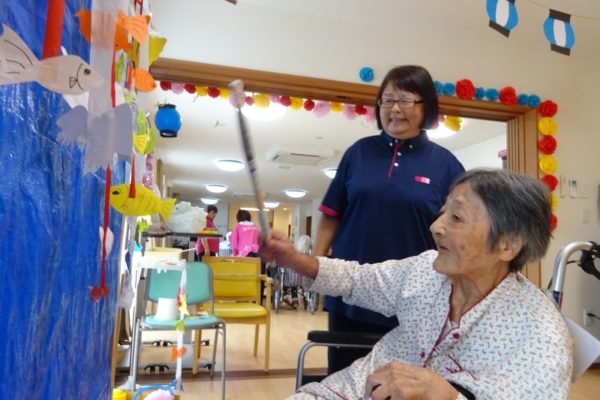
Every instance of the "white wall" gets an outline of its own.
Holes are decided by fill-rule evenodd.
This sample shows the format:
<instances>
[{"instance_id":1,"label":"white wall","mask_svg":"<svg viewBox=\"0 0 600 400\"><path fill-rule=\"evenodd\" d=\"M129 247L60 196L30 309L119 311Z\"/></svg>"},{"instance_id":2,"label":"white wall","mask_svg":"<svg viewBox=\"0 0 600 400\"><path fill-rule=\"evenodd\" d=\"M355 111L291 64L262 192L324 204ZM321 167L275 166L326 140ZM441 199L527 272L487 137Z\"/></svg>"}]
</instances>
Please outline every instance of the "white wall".
<instances>
[{"instance_id":1,"label":"white wall","mask_svg":"<svg viewBox=\"0 0 600 400\"><path fill-rule=\"evenodd\" d=\"M466 170L479 167L498 168L502 168L502 159L498 157L498 152L501 150L506 149L507 141L506 136L502 135L497 137L480 142L475 145L458 150L452 152L463 165Z\"/></svg>"},{"instance_id":2,"label":"white wall","mask_svg":"<svg viewBox=\"0 0 600 400\"><path fill-rule=\"evenodd\" d=\"M435 0L404 1L380 0L375 3L357 0L303 1L282 0L268 2L264 0L244 0L235 7L224 1L191 2L180 0L153 3L154 24L169 41L162 56L219 64L353 82L358 82L357 73L362 66L371 66L375 71L377 85L387 70L394 65L412 63L425 65L437 80L450 83L468 77L477 86L499 89L510 84L520 93L538 94L542 99L551 99L560 106L556 118L559 146L555 155L559 169L557 173L576 178L595 189L600 182L600 157L596 154L600 146L597 112L600 107L599 63L595 54L582 54L577 50L599 36L580 35L571 57L551 52L540 27L548 11L528 2L519 2L520 24L507 39L489 28L484 2L439 2ZM600 240L600 227L596 210L596 190L587 198L559 198L557 211L559 225L547 255L542 262L542 281L547 282L552 274L553 261L561 246L576 240ZM600 314L600 282L589 278L572 267L566 276L564 312L576 321L582 322L581 308L585 307ZM584 208L592 210L592 220L587 223L580 222L579 215ZM600 339L600 322L588 329ZM598 21L579 21L579 33L588 25ZM285 7L297 8L296 14L286 13ZM319 224L316 217L312 226ZM272 7L259 7L270 3Z\"/></svg>"}]
</instances>

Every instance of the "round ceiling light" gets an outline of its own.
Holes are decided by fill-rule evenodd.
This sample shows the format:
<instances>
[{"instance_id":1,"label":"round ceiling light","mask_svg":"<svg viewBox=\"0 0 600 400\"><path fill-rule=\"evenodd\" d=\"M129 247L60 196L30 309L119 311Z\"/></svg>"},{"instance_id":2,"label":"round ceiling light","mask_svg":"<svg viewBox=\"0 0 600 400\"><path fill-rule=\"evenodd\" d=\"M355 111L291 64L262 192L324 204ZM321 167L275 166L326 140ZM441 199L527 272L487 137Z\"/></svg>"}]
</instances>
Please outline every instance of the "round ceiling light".
<instances>
[{"instance_id":1,"label":"round ceiling light","mask_svg":"<svg viewBox=\"0 0 600 400\"><path fill-rule=\"evenodd\" d=\"M205 187L209 192L216 193L221 193L225 192L228 188L227 186L218 184L209 184L205 185Z\"/></svg>"},{"instance_id":2,"label":"round ceiling light","mask_svg":"<svg viewBox=\"0 0 600 400\"><path fill-rule=\"evenodd\" d=\"M206 204L207 205L213 205L218 203L218 199L212 198L201 198L202 203Z\"/></svg>"},{"instance_id":3,"label":"round ceiling light","mask_svg":"<svg viewBox=\"0 0 600 400\"><path fill-rule=\"evenodd\" d=\"M283 191L288 197L293 198L301 198L305 196L307 192L305 191L307 190L299 189L287 189Z\"/></svg>"},{"instance_id":4,"label":"round ceiling light","mask_svg":"<svg viewBox=\"0 0 600 400\"><path fill-rule=\"evenodd\" d=\"M244 168L244 163L238 160L227 159L224 159L220 160L216 160L215 163L218 168L225 171L238 171Z\"/></svg>"},{"instance_id":5,"label":"round ceiling light","mask_svg":"<svg viewBox=\"0 0 600 400\"><path fill-rule=\"evenodd\" d=\"M337 170L337 168L327 168L323 170L323 172L324 174L331 179L332 179L336 176Z\"/></svg>"},{"instance_id":6,"label":"round ceiling light","mask_svg":"<svg viewBox=\"0 0 600 400\"><path fill-rule=\"evenodd\" d=\"M265 208L277 208L280 204L280 202L274 201L264 201L263 205L264 205Z\"/></svg>"}]
</instances>

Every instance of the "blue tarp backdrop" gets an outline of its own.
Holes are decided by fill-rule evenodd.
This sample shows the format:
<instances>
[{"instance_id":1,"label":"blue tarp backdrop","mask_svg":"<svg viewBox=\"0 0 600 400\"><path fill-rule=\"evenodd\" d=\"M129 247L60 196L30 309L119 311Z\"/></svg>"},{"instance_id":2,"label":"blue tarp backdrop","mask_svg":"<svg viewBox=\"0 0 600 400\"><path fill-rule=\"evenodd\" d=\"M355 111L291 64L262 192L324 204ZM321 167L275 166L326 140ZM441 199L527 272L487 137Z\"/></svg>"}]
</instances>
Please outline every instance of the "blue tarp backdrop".
<instances>
[{"instance_id":1,"label":"blue tarp backdrop","mask_svg":"<svg viewBox=\"0 0 600 400\"><path fill-rule=\"evenodd\" d=\"M107 283L110 295L94 304L90 298L90 287L100 283L100 252L99 229L101 225L105 184L104 172L84 175L81 150L57 142L58 129L55 121L70 108L61 95L47 90L35 82L0 86L0 260L2 276L0 280L0 355L0 399L28 400L41 399L107 399L111 397L109 360L115 311L118 251L121 216L111 209L110 226L115 235L113 250L107 261ZM0 7L0 22L10 27L21 36L36 56L41 58L46 16L47 0L5 0ZM62 43L69 54L76 54L89 62L89 47L80 33L75 13L82 7L89 9L91 0L68 0L65 10ZM119 165L113 172L113 184L124 183L124 165Z\"/></svg>"}]
</instances>

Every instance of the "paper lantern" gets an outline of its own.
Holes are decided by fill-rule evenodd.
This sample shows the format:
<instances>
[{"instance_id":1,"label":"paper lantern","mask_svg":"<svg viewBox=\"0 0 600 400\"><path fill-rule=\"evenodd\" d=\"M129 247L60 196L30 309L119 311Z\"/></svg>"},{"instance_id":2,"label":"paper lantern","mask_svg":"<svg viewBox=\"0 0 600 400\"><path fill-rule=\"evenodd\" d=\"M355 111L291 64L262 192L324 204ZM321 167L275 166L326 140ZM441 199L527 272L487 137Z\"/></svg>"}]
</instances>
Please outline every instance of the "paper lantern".
<instances>
[{"instance_id":1,"label":"paper lantern","mask_svg":"<svg viewBox=\"0 0 600 400\"><path fill-rule=\"evenodd\" d=\"M575 37L573 28L570 23L570 15L562 12L550 9L549 12L549 16L545 21L543 25L544 33L546 37L551 44L551 50L566 55L570 55L570 50L573 46L575 42Z\"/></svg>"},{"instance_id":2,"label":"paper lantern","mask_svg":"<svg viewBox=\"0 0 600 400\"><path fill-rule=\"evenodd\" d=\"M180 115L177 111L175 105L169 104L164 104L159 106L159 108L155 116L154 122L156 127L159 131L161 137L170 138L177 137L178 132L181 127L181 120Z\"/></svg>"},{"instance_id":3,"label":"paper lantern","mask_svg":"<svg viewBox=\"0 0 600 400\"><path fill-rule=\"evenodd\" d=\"M489 27L508 37L512 29L514 29L518 23L518 16L515 4L515 0L486 0L486 9L489 19Z\"/></svg>"}]
</instances>

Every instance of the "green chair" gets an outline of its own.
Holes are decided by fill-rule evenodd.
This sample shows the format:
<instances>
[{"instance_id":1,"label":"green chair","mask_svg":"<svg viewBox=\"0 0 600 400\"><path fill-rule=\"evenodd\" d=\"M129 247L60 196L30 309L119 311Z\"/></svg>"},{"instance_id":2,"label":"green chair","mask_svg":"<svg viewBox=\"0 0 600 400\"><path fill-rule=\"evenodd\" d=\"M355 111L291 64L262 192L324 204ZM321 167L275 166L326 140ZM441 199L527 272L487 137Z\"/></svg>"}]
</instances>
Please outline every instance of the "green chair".
<instances>
[{"instance_id":1,"label":"green chair","mask_svg":"<svg viewBox=\"0 0 600 400\"><path fill-rule=\"evenodd\" d=\"M226 328L223 320L214 316L214 307L211 269L206 264L199 262L187 262L187 278L186 289L188 306L198 305L202 304L208 315L196 316L186 316L184 320L184 326L186 330L195 330L214 329L215 333L212 359L211 378L214 374L218 334L221 334L223 339L222 349L221 398L225 399L226 349ZM159 272L155 269L149 269L145 281L144 300L157 303L160 298L176 299L179 288L181 277L181 271L171 270ZM136 382L142 331L158 331L175 330L178 319L170 320L158 320L155 315L146 314L138 318L134 329L132 371L132 384L135 389ZM198 359L193 351L193 372L196 373L198 365Z\"/></svg>"}]
</instances>

